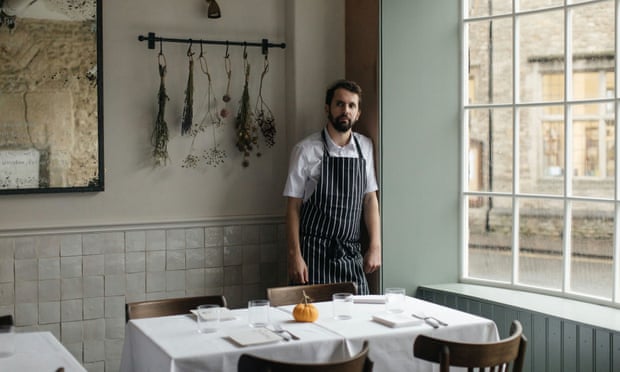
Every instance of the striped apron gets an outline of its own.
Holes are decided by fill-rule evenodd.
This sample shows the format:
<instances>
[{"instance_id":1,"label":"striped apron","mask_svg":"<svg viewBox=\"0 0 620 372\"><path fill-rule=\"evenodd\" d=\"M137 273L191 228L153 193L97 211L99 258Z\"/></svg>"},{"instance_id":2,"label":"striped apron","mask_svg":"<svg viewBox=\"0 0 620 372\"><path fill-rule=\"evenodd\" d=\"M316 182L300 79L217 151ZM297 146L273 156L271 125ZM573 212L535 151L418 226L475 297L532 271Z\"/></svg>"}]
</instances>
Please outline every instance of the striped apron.
<instances>
[{"instance_id":1,"label":"striped apron","mask_svg":"<svg viewBox=\"0 0 620 372\"><path fill-rule=\"evenodd\" d=\"M359 158L333 157L329 155L324 132L321 132L324 145L321 174L315 191L301 206L300 234L302 255L308 267L309 283L314 284L352 281L357 283L359 294L369 294L369 289L363 269L363 257L361 253L360 232L363 200L366 187L366 179L365 160L362 154L357 139L353 136Z\"/></svg>"}]
</instances>

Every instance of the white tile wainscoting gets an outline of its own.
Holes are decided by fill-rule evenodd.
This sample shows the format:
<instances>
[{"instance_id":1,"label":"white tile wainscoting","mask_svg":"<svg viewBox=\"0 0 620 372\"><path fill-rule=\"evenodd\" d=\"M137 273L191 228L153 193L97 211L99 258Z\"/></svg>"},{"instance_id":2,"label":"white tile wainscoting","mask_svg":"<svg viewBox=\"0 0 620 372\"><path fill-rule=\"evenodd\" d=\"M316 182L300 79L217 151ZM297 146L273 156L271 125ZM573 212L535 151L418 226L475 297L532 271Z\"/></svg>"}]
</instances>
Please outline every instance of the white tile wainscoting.
<instances>
[{"instance_id":1,"label":"white tile wainscoting","mask_svg":"<svg viewBox=\"0 0 620 372\"><path fill-rule=\"evenodd\" d=\"M42 330L51 331L74 356L90 371L118 371L124 336L125 318L124 309L125 303L140 300L224 293L231 307L243 307L249 298L264 298L266 287L286 284L286 264L284 223L283 218L264 217L221 220L210 222L82 228L0 233L0 314L14 314L17 331Z\"/></svg>"}]
</instances>

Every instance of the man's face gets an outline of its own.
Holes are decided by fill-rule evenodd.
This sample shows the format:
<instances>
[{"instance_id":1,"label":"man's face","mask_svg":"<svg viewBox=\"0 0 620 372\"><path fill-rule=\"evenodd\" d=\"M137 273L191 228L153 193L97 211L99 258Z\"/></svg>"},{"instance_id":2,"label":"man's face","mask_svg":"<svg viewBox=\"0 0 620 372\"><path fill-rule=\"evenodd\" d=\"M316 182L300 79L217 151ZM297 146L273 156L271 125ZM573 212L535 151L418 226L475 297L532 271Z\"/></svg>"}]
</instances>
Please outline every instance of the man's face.
<instances>
[{"instance_id":1,"label":"man's face","mask_svg":"<svg viewBox=\"0 0 620 372\"><path fill-rule=\"evenodd\" d=\"M329 106L326 105L326 110L328 114L328 119L334 129L340 132L346 132L350 130L359 118L360 114L359 103L359 95L342 88L340 88L335 91L334 96Z\"/></svg>"}]
</instances>

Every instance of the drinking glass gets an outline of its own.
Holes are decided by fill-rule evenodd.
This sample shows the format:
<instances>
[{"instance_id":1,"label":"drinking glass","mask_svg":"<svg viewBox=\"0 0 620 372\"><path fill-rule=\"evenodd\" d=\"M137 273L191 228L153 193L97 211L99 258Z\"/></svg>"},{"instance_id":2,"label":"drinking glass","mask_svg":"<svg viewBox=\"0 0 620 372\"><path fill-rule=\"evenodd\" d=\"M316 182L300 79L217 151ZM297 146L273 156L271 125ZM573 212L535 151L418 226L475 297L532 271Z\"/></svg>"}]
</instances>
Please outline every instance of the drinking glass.
<instances>
[{"instance_id":1,"label":"drinking glass","mask_svg":"<svg viewBox=\"0 0 620 372\"><path fill-rule=\"evenodd\" d=\"M404 288L386 288L384 293L386 297L386 310L391 313L402 313L405 309L405 294L406 292Z\"/></svg>"},{"instance_id":2,"label":"drinking glass","mask_svg":"<svg viewBox=\"0 0 620 372\"><path fill-rule=\"evenodd\" d=\"M269 300L261 299L251 300L248 303L248 317L250 326L255 328L262 327L267 327L270 322L269 312L270 308L270 304Z\"/></svg>"},{"instance_id":3,"label":"drinking glass","mask_svg":"<svg viewBox=\"0 0 620 372\"><path fill-rule=\"evenodd\" d=\"M217 331L220 319L220 306L215 304L205 304L203 305L199 305L197 309L197 315L198 333L212 333Z\"/></svg>"},{"instance_id":4,"label":"drinking glass","mask_svg":"<svg viewBox=\"0 0 620 372\"><path fill-rule=\"evenodd\" d=\"M353 295L350 293L335 293L332 297L334 318L341 320L352 319L353 303Z\"/></svg>"}]
</instances>

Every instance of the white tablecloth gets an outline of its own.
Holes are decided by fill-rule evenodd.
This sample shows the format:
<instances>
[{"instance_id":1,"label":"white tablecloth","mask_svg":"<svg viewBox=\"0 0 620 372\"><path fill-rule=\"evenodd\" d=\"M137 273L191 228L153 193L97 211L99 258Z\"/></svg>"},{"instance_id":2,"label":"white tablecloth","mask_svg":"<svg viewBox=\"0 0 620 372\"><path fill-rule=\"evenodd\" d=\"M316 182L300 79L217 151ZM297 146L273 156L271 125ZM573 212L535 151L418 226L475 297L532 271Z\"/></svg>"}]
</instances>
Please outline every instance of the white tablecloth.
<instances>
[{"instance_id":1,"label":"white tablecloth","mask_svg":"<svg viewBox=\"0 0 620 372\"><path fill-rule=\"evenodd\" d=\"M427 334L437 337L466 342L490 342L498 340L498 333L496 325L491 320L407 296L404 313L408 316L413 313L431 315L449 324L435 329L422 321L419 325L392 328L376 322L372 320L372 315L385 312L385 304L368 304L358 303L354 304L353 318L346 320L337 320L333 318L332 302L316 303L320 316L316 324L342 336L346 339L347 353L352 355L360 349L364 339L369 341L369 356L375 364L374 371L433 371L437 366L413 357L413 343L418 334ZM285 306L280 308L288 312L292 312L293 306Z\"/></svg>"},{"instance_id":2,"label":"white tablecloth","mask_svg":"<svg viewBox=\"0 0 620 372\"><path fill-rule=\"evenodd\" d=\"M15 352L11 357L0 358L0 371L11 371L24 372L28 371L47 372L54 372L60 367L64 367L65 372L86 372L86 370L50 332L28 332L14 334L15 348Z\"/></svg>"},{"instance_id":3,"label":"white tablecloth","mask_svg":"<svg viewBox=\"0 0 620 372\"><path fill-rule=\"evenodd\" d=\"M497 329L493 321L409 297L406 303L406 312L424 312L447 322L450 326L434 329L426 324L396 328L388 327L372 321L372 314L383 311L384 304L355 304L352 320L333 320L331 302L316 303L320 313L319 321L312 323L297 323L293 321L291 313L293 306L285 306L271 309L271 320L299 336L301 340L242 347L238 346L226 337L230 334L248 328L247 309L233 310L236 319L221 322L218 333L198 334L195 320L192 315L188 315L132 320L126 326L125 340L120 372L163 371L236 371L238 358L244 352L271 358L301 362L324 361L339 359L357 354L364 340L370 340L370 357L375 364L374 371L432 371L433 364L413 359L413 341L418 334L427 333L447 338L473 342L487 342L498 340Z\"/></svg>"}]
</instances>

